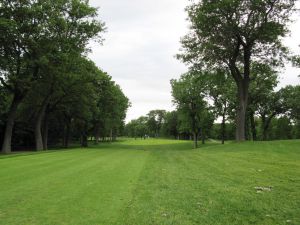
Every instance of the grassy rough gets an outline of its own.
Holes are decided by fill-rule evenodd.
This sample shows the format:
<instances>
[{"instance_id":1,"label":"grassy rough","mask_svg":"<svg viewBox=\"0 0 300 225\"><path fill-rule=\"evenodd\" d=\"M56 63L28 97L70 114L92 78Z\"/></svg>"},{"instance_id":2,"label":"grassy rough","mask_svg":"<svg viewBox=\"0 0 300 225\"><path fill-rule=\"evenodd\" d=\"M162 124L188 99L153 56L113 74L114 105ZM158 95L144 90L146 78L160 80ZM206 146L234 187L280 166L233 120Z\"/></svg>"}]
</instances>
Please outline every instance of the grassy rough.
<instances>
[{"instance_id":1,"label":"grassy rough","mask_svg":"<svg viewBox=\"0 0 300 225\"><path fill-rule=\"evenodd\" d=\"M124 140L117 143L94 146L86 150L80 149L42 153L5 156L0 156L0 224L34 224L38 225L51 224L78 224L159 225L190 225L194 224L217 225L239 225L256 224L265 225L300 224L300 141L250 142L238 144L234 143L222 146L216 143L210 143L197 150L191 150L191 142L163 140ZM270 191L257 191L254 187L272 187Z\"/></svg>"}]
</instances>

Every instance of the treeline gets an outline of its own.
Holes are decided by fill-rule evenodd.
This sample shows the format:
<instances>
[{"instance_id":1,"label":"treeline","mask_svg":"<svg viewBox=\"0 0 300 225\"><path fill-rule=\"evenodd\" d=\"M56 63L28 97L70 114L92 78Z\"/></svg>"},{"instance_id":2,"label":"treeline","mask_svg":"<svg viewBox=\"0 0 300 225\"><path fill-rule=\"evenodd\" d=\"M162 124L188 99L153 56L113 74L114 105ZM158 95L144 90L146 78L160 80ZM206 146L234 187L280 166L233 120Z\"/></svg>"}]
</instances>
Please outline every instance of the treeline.
<instances>
[{"instance_id":1,"label":"treeline","mask_svg":"<svg viewBox=\"0 0 300 225\"><path fill-rule=\"evenodd\" d=\"M125 127L124 131L124 135L129 137L142 139L150 137L154 137L169 138L183 140L189 140L193 139L193 135L191 131L182 129L181 126L180 118L178 115L178 111L174 111L168 112L164 110L158 110L165 112L164 118L157 136L153 135L153 131L151 131L148 120L148 116L143 116L137 119L130 121ZM296 139L300 139L300 128L299 124L295 124L288 116L281 116L273 118L267 131L268 135L267 140L275 140ZM236 129L234 121L228 120L225 124L225 129L223 130L221 123L215 122L210 128L207 132L205 136L197 136L204 141L208 139L221 140L235 140L235 129ZM263 128L261 119L259 117L255 117L256 131L256 140L263 140ZM247 132L247 140L253 140L250 128Z\"/></svg>"},{"instance_id":2,"label":"treeline","mask_svg":"<svg viewBox=\"0 0 300 225\"><path fill-rule=\"evenodd\" d=\"M113 138L120 132L124 125L124 121L129 102L118 85L113 82L110 76L102 71L91 61L86 56L90 50L88 46L92 41L101 45L105 25L97 20L98 13L96 8L91 7L87 1L81 0L46 0L42 1L28 0L22 1L2 0L0 11L0 103L0 140L3 152L8 153L13 149L23 149L35 146L36 150L46 150L49 145L54 146L58 144L68 147L71 140L80 141L82 146L87 146L87 137L94 136L98 141L100 137L109 136Z\"/></svg>"},{"instance_id":3,"label":"treeline","mask_svg":"<svg viewBox=\"0 0 300 225\"><path fill-rule=\"evenodd\" d=\"M190 72L182 75L180 79L171 81L173 101L177 109L171 112L167 112L163 110L155 110L151 111L146 115L132 121L126 125L125 132L126 136L144 138L148 136L153 137L172 137L178 139L193 139L195 148L197 148L199 137L204 144L207 138L218 139L223 143L227 140L231 140L235 139L236 125L235 118L238 105L236 97L236 88L233 80L228 71L224 70L219 70L216 72L207 72L203 73L195 72ZM276 91L278 82L278 73L266 65L256 64L252 68L254 80L249 87L250 91L249 100L245 123L245 134L246 140L255 140L295 139L300 138L300 85L292 86L287 86Z\"/></svg>"},{"instance_id":4,"label":"treeline","mask_svg":"<svg viewBox=\"0 0 300 225\"><path fill-rule=\"evenodd\" d=\"M300 128L299 124L295 124L290 118L286 116L281 116L283 117L277 117L273 118L267 131L268 135L267 141L268 140L280 140L295 139L299 139L300 137ZM235 138L235 124L233 123L227 122L226 124L225 135L225 140L234 140ZM216 140L221 140L222 136L221 135L221 124L219 123L215 123L210 132L210 136L209 137ZM257 139L255 140L264 140L263 133L263 128L261 119L259 117L255 117L255 122L257 127L256 130L256 135ZM246 132L248 141L249 140L253 140L251 134L251 130L247 130Z\"/></svg>"}]
</instances>

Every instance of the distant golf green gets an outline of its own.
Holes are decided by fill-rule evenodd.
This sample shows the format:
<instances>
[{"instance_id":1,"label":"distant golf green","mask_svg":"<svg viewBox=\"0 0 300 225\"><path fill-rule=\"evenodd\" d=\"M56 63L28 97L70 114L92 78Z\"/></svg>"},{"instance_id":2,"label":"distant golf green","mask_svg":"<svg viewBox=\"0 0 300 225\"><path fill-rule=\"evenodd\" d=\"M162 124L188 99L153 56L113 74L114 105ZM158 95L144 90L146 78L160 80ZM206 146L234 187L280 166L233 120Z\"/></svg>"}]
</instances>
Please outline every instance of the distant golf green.
<instances>
[{"instance_id":1,"label":"distant golf green","mask_svg":"<svg viewBox=\"0 0 300 225\"><path fill-rule=\"evenodd\" d=\"M190 225L194 224L213 225L243 225L252 224L265 225L300 224L300 141L288 141L232 143L224 145L212 142L193 151L191 142L166 140L133 140L129 139L110 144L99 144L86 149L78 149L38 153L9 155L0 155L0 224L37 225L71 224L98 225Z\"/></svg>"}]
</instances>

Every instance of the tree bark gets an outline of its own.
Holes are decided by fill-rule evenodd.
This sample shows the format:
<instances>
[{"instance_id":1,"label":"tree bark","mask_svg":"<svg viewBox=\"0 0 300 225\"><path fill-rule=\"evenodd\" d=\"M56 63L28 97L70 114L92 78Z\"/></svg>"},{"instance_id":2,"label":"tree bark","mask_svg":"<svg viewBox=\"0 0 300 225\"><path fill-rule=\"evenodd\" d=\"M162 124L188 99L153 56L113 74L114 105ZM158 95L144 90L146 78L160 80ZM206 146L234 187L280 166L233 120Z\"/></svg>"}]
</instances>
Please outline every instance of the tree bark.
<instances>
[{"instance_id":1,"label":"tree bark","mask_svg":"<svg viewBox=\"0 0 300 225\"><path fill-rule=\"evenodd\" d=\"M81 146L84 147L88 147L88 137L87 128L87 124L85 121L84 130L82 132L82 141Z\"/></svg>"},{"instance_id":2,"label":"tree bark","mask_svg":"<svg viewBox=\"0 0 300 225\"><path fill-rule=\"evenodd\" d=\"M198 147L198 136L197 132L193 132L194 148L197 149Z\"/></svg>"},{"instance_id":3,"label":"tree bark","mask_svg":"<svg viewBox=\"0 0 300 225\"><path fill-rule=\"evenodd\" d=\"M266 141L268 138L268 130L271 123L271 121L276 114L277 113L274 113L272 114L268 117L266 118L265 114L264 116L262 116L263 135L263 141Z\"/></svg>"},{"instance_id":4,"label":"tree bark","mask_svg":"<svg viewBox=\"0 0 300 225\"><path fill-rule=\"evenodd\" d=\"M22 98L15 95L14 94L13 100L10 107L8 114L6 125L4 133L4 137L2 147L2 152L6 154L12 153L11 152L11 142L12 138L13 130L15 119L17 112L18 106L20 105Z\"/></svg>"},{"instance_id":5,"label":"tree bark","mask_svg":"<svg viewBox=\"0 0 300 225\"><path fill-rule=\"evenodd\" d=\"M48 123L48 117L47 113L45 113L43 127L43 134L42 132L43 138L43 150L48 150L48 128L49 130Z\"/></svg>"},{"instance_id":6,"label":"tree bark","mask_svg":"<svg viewBox=\"0 0 300 225\"><path fill-rule=\"evenodd\" d=\"M36 150L38 151L43 150L44 144L43 146L43 141L41 129L44 115L45 111L43 110L41 110L38 115L37 118L35 126L35 134Z\"/></svg>"},{"instance_id":7,"label":"tree bark","mask_svg":"<svg viewBox=\"0 0 300 225\"><path fill-rule=\"evenodd\" d=\"M64 148L68 148L69 146L70 132L70 121L68 120L65 127L64 140Z\"/></svg>"},{"instance_id":8,"label":"tree bark","mask_svg":"<svg viewBox=\"0 0 300 225\"><path fill-rule=\"evenodd\" d=\"M95 144L98 144L100 139L100 129L98 125L96 125L95 132Z\"/></svg>"},{"instance_id":9,"label":"tree bark","mask_svg":"<svg viewBox=\"0 0 300 225\"><path fill-rule=\"evenodd\" d=\"M36 150L39 151L44 149L43 139L42 134L42 127L43 121L48 104L50 97L49 95L43 102L41 108L38 113L35 126L35 134Z\"/></svg>"},{"instance_id":10,"label":"tree bark","mask_svg":"<svg viewBox=\"0 0 300 225\"><path fill-rule=\"evenodd\" d=\"M238 105L236 119L236 140L239 141L245 141L246 139L246 117L248 102L249 82L248 80L244 79L238 83Z\"/></svg>"},{"instance_id":11,"label":"tree bark","mask_svg":"<svg viewBox=\"0 0 300 225\"><path fill-rule=\"evenodd\" d=\"M250 116L251 131L252 135L252 140L255 141L257 140L257 134L255 121L254 114L254 113L251 109L250 113L249 117Z\"/></svg>"},{"instance_id":12,"label":"tree bark","mask_svg":"<svg viewBox=\"0 0 300 225\"><path fill-rule=\"evenodd\" d=\"M110 140L112 143L113 139L113 129L111 129L110 132Z\"/></svg>"},{"instance_id":13,"label":"tree bark","mask_svg":"<svg viewBox=\"0 0 300 225\"><path fill-rule=\"evenodd\" d=\"M201 136L202 144L205 144L205 134L202 128Z\"/></svg>"},{"instance_id":14,"label":"tree bark","mask_svg":"<svg viewBox=\"0 0 300 225\"><path fill-rule=\"evenodd\" d=\"M88 147L88 139L86 133L85 135L85 131L82 135L82 140L81 147Z\"/></svg>"},{"instance_id":15,"label":"tree bark","mask_svg":"<svg viewBox=\"0 0 300 225\"><path fill-rule=\"evenodd\" d=\"M221 132L222 144L226 143L225 142L225 138L226 124L226 120L225 113L223 113L222 117Z\"/></svg>"},{"instance_id":16,"label":"tree bark","mask_svg":"<svg viewBox=\"0 0 300 225\"><path fill-rule=\"evenodd\" d=\"M245 43L238 36L238 41L232 57L229 62L229 68L234 79L236 83L238 91L237 94L237 101L238 105L236 115L236 141L242 142L246 140L245 129L246 117L248 102L248 97L250 81L250 77L251 55L251 51L254 43L248 43L250 44ZM241 44L243 46L243 50L244 54L243 60L244 68L242 73L239 68L236 64L240 53L240 48Z\"/></svg>"}]
</instances>

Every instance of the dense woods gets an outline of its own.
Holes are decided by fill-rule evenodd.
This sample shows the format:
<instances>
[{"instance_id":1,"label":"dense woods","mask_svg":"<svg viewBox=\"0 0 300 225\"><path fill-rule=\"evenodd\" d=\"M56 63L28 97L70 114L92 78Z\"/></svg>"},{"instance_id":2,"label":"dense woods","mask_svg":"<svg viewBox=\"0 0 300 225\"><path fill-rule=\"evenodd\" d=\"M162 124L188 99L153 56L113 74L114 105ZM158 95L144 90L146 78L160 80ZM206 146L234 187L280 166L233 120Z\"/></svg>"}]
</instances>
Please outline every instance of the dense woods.
<instances>
[{"instance_id":1,"label":"dense woods","mask_svg":"<svg viewBox=\"0 0 300 225\"><path fill-rule=\"evenodd\" d=\"M123 127L127 109L129 105L129 101L119 86L112 81L111 77L100 69L91 61L87 57L90 41L102 44L102 34L105 30L105 25L97 19L98 12L96 8L90 6L87 1L79 0L67 0L63 1L55 0L48 0L42 1L28 0L22 1L2 0L0 12L0 77L1 81L0 88L0 138L3 153L9 153L13 149L26 149L35 146L36 150L46 150L50 146L62 145L68 147L71 140L80 141L82 146L87 146L88 137L94 136L98 142L100 137L110 136L112 140Z\"/></svg>"}]
</instances>

